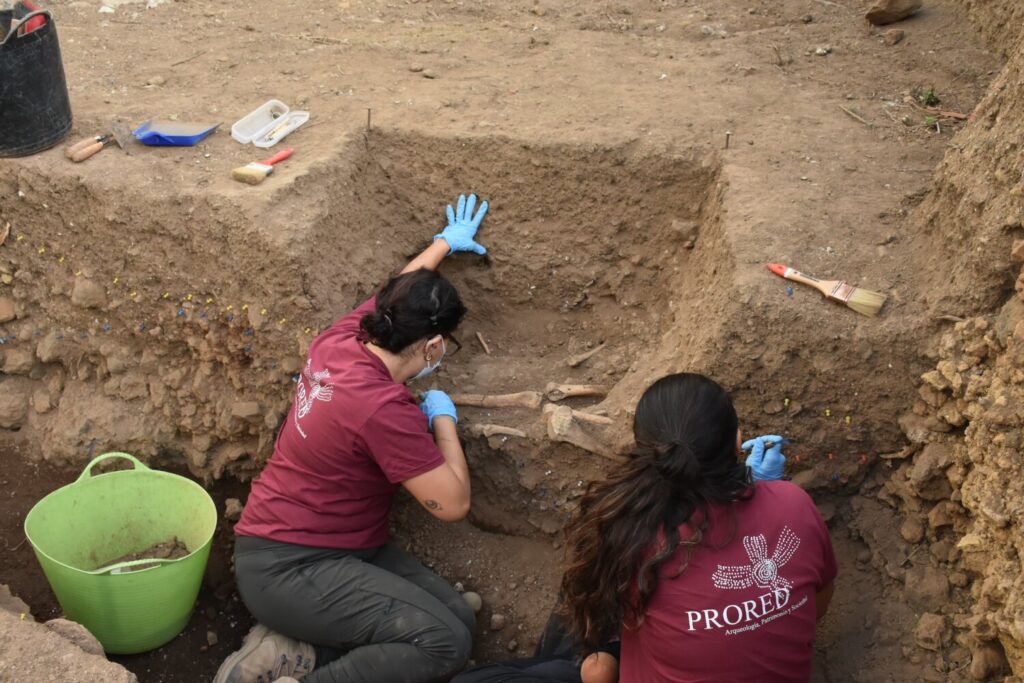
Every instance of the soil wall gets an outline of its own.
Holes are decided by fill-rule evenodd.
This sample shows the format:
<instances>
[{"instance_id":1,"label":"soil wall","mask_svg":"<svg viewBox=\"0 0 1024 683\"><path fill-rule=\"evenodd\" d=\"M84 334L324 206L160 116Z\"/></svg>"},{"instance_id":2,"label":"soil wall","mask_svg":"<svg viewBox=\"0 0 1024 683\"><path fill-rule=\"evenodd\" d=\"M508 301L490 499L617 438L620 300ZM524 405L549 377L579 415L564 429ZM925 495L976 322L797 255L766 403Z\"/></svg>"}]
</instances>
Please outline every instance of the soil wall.
<instances>
[{"instance_id":1,"label":"soil wall","mask_svg":"<svg viewBox=\"0 0 1024 683\"><path fill-rule=\"evenodd\" d=\"M1007 63L973 113L970 123L956 136L936 174L933 191L922 205L917 216L923 227L921 239L942 245L945 264L932 261L931 311L950 320L931 356L935 367L921 376L916 403L898 422L912 445L893 457L895 472L878 497L903 511L905 521L899 532L907 543L927 550L930 569L904 573L896 562L887 564L890 574L905 581L908 595L922 612L917 643L935 652L934 668L943 671L943 650L948 646L971 649L970 673L977 681L1006 672L1024 673L1024 583L1021 558L1024 553L1024 472L1020 461L1021 429L1024 424L1024 239L1024 122L1018 114L1024 102L1024 7L1016 2L968 0L969 15L993 48L1008 56Z\"/></svg>"}]
</instances>

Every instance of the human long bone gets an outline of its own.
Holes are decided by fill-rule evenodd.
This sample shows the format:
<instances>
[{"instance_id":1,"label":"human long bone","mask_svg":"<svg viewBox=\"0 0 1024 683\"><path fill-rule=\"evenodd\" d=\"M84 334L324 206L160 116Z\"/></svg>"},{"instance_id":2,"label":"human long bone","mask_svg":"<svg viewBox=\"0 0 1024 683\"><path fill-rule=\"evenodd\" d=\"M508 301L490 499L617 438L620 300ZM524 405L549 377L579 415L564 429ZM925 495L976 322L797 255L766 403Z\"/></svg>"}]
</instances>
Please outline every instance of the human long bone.
<instances>
[{"instance_id":1,"label":"human long bone","mask_svg":"<svg viewBox=\"0 0 1024 683\"><path fill-rule=\"evenodd\" d=\"M552 382L547 385L545 389L545 394L548 399L555 402L563 400L567 398L582 397L605 397L609 390L605 387L597 385L573 384L559 384Z\"/></svg>"},{"instance_id":2,"label":"human long bone","mask_svg":"<svg viewBox=\"0 0 1024 683\"><path fill-rule=\"evenodd\" d=\"M480 394L453 394L449 397L457 405L470 407L493 408L523 408L536 410L540 408L543 398L540 392L532 391L526 391L517 393L490 395Z\"/></svg>"}]
</instances>

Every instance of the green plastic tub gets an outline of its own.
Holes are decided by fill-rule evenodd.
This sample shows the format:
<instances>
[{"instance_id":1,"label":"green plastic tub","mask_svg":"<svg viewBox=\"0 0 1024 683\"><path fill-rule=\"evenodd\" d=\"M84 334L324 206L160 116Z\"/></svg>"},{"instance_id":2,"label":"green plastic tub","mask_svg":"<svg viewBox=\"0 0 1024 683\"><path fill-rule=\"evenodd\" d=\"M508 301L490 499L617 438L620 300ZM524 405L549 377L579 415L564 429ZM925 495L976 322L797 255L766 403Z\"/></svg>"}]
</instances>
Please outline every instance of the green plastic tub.
<instances>
[{"instance_id":1,"label":"green plastic tub","mask_svg":"<svg viewBox=\"0 0 1024 683\"><path fill-rule=\"evenodd\" d=\"M67 618L82 624L94 634L109 654L131 654L152 650L168 642L184 629L191 614L206 566L217 521L215 503L199 484L184 477L148 468L134 457L124 453L106 453L92 460L75 482L59 489L39 501L26 516L25 531L46 576ZM110 564L112 560L168 540L177 536L191 552L185 557L173 560L146 559ZM91 476L91 470L98 462L113 458L130 459L135 468ZM157 565L128 572L131 567L150 565Z\"/></svg>"}]
</instances>

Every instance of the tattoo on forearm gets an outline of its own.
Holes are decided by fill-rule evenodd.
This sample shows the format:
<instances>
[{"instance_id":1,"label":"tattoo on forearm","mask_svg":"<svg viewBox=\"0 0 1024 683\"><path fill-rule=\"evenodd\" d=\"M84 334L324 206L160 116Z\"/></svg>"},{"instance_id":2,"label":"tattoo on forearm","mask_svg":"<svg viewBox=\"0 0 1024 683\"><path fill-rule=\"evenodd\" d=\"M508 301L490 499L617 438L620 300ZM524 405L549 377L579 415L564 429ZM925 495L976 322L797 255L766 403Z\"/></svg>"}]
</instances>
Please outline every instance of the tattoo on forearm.
<instances>
[{"instance_id":1,"label":"tattoo on forearm","mask_svg":"<svg viewBox=\"0 0 1024 683\"><path fill-rule=\"evenodd\" d=\"M429 510L436 511L444 509L441 504L434 500L427 500L423 503Z\"/></svg>"}]
</instances>

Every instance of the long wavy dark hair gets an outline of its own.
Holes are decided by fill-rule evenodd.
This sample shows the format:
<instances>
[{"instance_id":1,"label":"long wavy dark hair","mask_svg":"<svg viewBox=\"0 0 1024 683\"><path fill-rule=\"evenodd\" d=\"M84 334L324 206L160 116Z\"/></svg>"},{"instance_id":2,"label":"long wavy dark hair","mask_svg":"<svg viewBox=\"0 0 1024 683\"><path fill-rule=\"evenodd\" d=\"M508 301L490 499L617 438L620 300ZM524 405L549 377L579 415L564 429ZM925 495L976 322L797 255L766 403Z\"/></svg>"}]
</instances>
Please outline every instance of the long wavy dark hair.
<instances>
[{"instance_id":1,"label":"long wavy dark hair","mask_svg":"<svg viewBox=\"0 0 1024 683\"><path fill-rule=\"evenodd\" d=\"M635 446L628 461L602 481L590 482L574 519L566 526L567 565L562 582L563 599L562 610L570 633L586 648L596 648L619 634L624 625L639 625L658 584L660 568L683 546L688 548L674 575L679 575L702 540L708 503L728 503L753 494L748 468L738 460L736 450L738 419L730 398L722 387L702 374L682 373L663 377L646 390L637 405L634 421ZM693 533L682 539L679 526L694 521Z\"/></svg>"}]
</instances>

